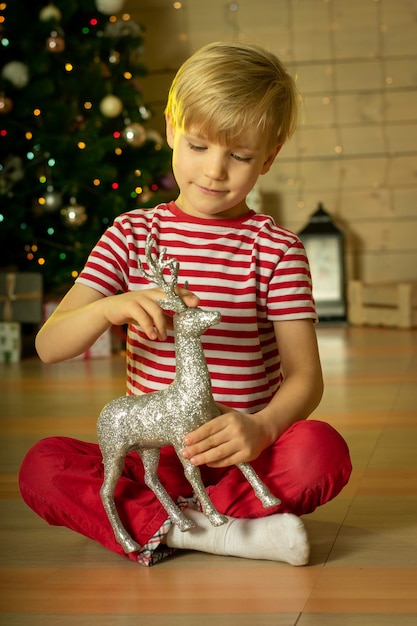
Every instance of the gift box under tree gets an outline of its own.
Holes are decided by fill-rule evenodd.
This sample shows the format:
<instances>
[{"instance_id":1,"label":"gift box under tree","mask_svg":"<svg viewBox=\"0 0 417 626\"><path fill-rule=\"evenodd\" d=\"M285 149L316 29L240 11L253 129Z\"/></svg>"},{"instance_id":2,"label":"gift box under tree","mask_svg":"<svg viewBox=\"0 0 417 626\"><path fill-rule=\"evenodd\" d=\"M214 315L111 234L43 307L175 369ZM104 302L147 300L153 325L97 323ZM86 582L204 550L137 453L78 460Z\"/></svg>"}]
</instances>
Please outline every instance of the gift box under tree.
<instances>
[{"instance_id":1,"label":"gift box under tree","mask_svg":"<svg viewBox=\"0 0 417 626\"><path fill-rule=\"evenodd\" d=\"M20 360L22 349L21 323L39 324L42 320L42 303L43 281L41 273L0 272L0 363L15 363Z\"/></svg>"},{"instance_id":2,"label":"gift box under tree","mask_svg":"<svg viewBox=\"0 0 417 626\"><path fill-rule=\"evenodd\" d=\"M0 272L0 320L6 322L35 323L40 323L42 320L42 300L43 284L42 275L39 273L20 272L16 273L8 272Z\"/></svg>"},{"instance_id":3,"label":"gift box under tree","mask_svg":"<svg viewBox=\"0 0 417 626\"><path fill-rule=\"evenodd\" d=\"M16 363L20 360L21 352L21 333L20 324L17 322L0 322L0 363Z\"/></svg>"}]
</instances>

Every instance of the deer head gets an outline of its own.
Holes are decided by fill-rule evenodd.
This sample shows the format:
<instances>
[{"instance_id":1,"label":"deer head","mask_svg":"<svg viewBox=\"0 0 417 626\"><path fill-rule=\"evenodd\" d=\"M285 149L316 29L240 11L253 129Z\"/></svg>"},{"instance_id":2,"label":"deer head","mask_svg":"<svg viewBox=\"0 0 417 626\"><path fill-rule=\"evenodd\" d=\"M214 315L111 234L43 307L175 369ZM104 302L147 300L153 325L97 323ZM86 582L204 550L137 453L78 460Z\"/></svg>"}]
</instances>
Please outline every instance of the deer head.
<instances>
[{"instance_id":1,"label":"deer head","mask_svg":"<svg viewBox=\"0 0 417 626\"><path fill-rule=\"evenodd\" d=\"M141 274L151 282L153 282L163 289L168 298L157 301L161 308L179 313L183 312L188 308L179 295L175 294L175 289L178 283L179 264L176 258L165 258L166 254L166 248L162 249L159 255L155 258L152 257L152 247L155 243L151 233L146 238L145 251L146 260L150 270L149 273L145 271L140 260L138 260L138 266ZM167 281L163 271L168 268L171 276L171 280Z\"/></svg>"},{"instance_id":2,"label":"deer head","mask_svg":"<svg viewBox=\"0 0 417 626\"><path fill-rule=\"evenodd\" d=\"M164 290L167 295L166 299L156 300L163 310L175 311L174 322L174 329L181 325L181 331L183 336L199 336L206 330L220 321L222 315L217 311L205 311L197 307L190 308L183 301L179 295L174 292L178 282L179 264L176 258L166 258L166 248L162 249L159 255L154 258L152 256L152 248L154 241L151 234L148 234L145 246L145 252L146 260L150 270L149 272L145 271L140 260L138 260L138 266L141 274L151 282L155 283ZM168 268L171 276L171 280L167 281L163 271Z\"/></svg>"}]
</instances>

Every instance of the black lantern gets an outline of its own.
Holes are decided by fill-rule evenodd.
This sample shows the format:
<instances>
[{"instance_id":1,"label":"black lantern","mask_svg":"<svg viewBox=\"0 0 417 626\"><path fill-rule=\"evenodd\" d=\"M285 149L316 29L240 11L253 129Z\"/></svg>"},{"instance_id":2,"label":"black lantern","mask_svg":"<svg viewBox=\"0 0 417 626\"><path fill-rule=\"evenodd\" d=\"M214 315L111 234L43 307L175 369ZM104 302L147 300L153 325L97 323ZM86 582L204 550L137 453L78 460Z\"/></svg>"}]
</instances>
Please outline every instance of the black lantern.
<instances>
[{"instance_id":1,"label":"black lantern","mask_svg":"<svg viewBox=\"0 0 417 626\"><path fill-rule=\"evenodd\" d=\"M311 217L309 222L299 235L305 247L309 261L313 284L313 292L320 321L346 321L347 314L344 251L344 235L333 223L330 216L320 202L317 209Z\"/></svg>"}]
</instances>

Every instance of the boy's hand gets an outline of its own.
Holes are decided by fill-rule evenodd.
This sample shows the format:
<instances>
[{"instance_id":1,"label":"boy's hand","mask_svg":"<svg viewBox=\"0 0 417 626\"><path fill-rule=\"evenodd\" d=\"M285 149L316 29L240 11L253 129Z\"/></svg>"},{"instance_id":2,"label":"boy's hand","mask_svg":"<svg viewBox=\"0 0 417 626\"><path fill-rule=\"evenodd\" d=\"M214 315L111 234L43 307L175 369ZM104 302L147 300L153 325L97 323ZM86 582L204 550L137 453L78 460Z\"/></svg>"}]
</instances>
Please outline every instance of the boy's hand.
<instances>
[{"instance_id":1,"label":"boy's hand","mask_svg":"<svg viewBox=\"0 0 417 626\"><path fill-rule=\"evenodd\" d=\"M157 301L166 298L166 295L162 289L158 288L134 291L105 298L101 301L102 311L107 319L111 324L120 325L132 323L140 326L150 340L158 339L161 340L166 340L166 328L172 328L172 318L162 310ZM199 298L190 291L184 288L177 288L176 291L181 297L187 306L194 307L198 306L199 302Z\"/></svg>"},{"instance_id":2,"label":"boy's hand","mask_svg":"<svg viewBox=\"0 0 417 626\"><path fill-rule=\"evenodd\" d=\"M211 467L223 467L243 462L248 462L255 459L269 444L266 435L254 415L247 414L229 409L227 412L211 420L194 431L186 435L184 439L185 447L182 452L182 456L197 466L205 464Z\"/></svg>"}]
</instances>

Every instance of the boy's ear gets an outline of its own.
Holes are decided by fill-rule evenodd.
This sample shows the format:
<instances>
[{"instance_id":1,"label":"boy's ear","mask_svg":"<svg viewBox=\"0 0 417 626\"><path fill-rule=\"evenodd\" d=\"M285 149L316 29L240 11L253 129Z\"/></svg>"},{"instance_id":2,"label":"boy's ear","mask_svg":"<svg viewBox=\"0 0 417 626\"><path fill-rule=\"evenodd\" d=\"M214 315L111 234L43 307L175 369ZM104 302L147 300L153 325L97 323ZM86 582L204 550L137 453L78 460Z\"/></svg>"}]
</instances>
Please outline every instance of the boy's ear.
<instances>
[{"instance_id":1,"label":"boy's ear","mask_svg":"<svg viewBox=\"0 0 417 626\"><path fill-rule=\"evenodd\" d=\"M170 148L173 149L174 143L175 132L173 124L172 124L170 116L168 114L165 116L166 126L166 134L167 142Z\"/></svg>"},{"instance_id":2,"label":"boy's ear","mask_svg":"<svg viewBox=\"0 0 417 626\"><path fill-rule=\"evenodd\" d=\"M278 144L275 148L274 147L268 155L263 165L262 169L261 174L266 174L269 170L275 159L281 149L283 145L284 144Z\"/></svg>"}]
</instances>

